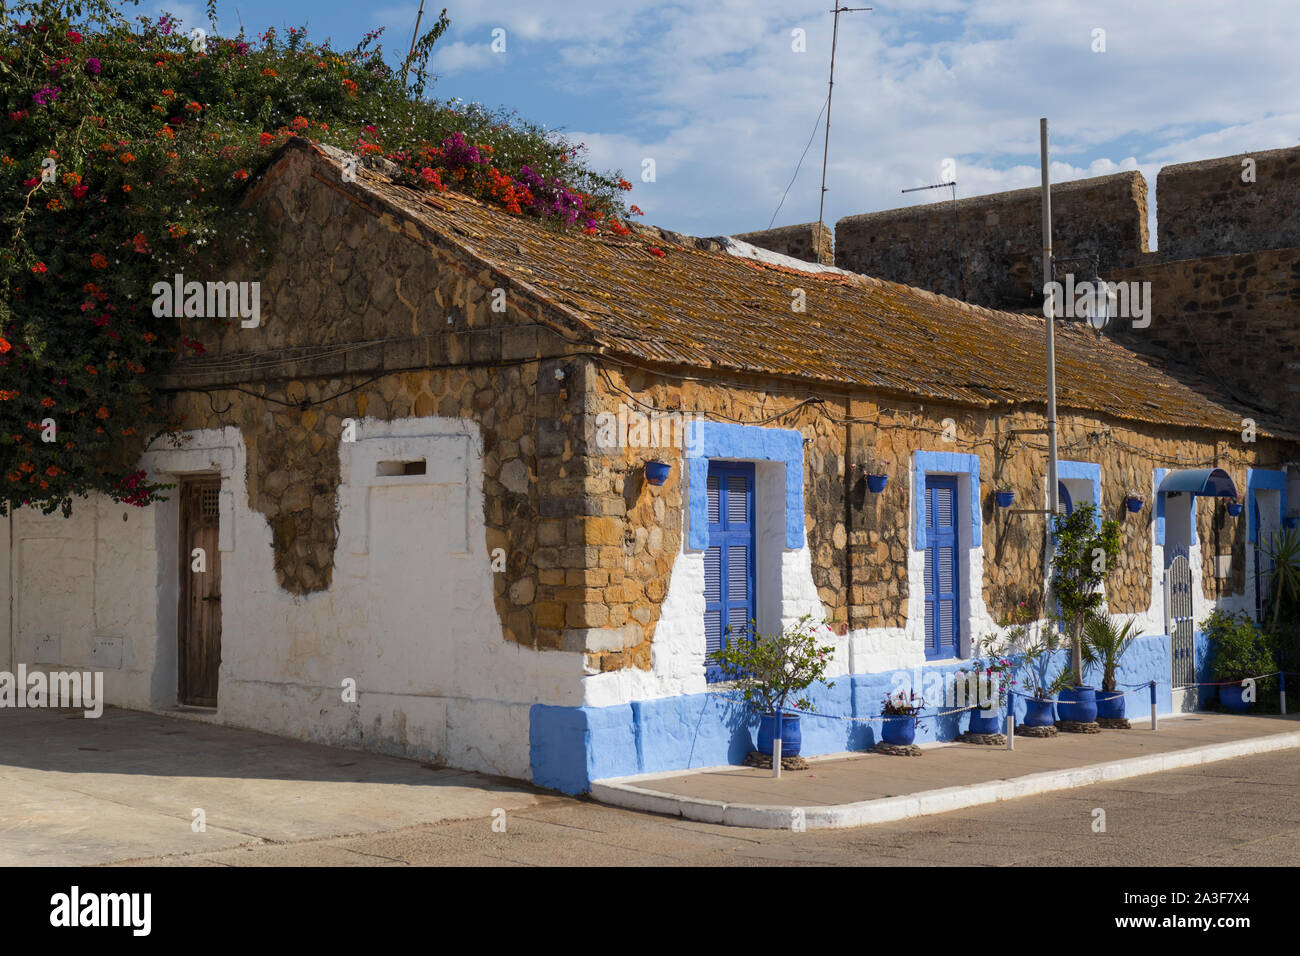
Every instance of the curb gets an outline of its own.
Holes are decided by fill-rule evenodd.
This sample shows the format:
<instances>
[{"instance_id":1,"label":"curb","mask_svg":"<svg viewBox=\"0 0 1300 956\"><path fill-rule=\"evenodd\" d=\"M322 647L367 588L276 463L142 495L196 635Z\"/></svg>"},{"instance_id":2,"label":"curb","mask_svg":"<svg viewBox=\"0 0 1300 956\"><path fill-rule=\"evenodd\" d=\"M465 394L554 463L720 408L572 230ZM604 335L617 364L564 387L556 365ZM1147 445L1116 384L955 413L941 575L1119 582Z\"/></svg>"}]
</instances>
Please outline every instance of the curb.
<instances>
[{"instance_id":1,"label":"curb","mask_svg":"<svg viewBox=\"0 0 1300 956\"><path fill-rule=\"evenodd\" d=\"M673 795L638 785L647 782L647 776L615 778L591 782L590 795L600 802L626 809L664 814L705 823L764 829L790 829L800 818L805 829L847 828L912 818L1202 764L1244 756L1300 747L1300 730L1184 749L1067 769L839 805L805 807L730 803ZM655 778L678 774L658 773Z\"/></svg>"}]
</instances>

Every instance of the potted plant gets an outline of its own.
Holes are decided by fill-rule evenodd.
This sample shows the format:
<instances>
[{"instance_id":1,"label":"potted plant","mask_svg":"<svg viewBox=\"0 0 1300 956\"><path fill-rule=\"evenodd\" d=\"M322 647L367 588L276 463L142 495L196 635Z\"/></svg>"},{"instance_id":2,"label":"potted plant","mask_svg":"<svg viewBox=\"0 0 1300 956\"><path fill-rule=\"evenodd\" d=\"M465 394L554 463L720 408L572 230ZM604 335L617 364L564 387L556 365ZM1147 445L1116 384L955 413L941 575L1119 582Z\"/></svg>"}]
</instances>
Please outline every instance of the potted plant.
<instances>
[{"instance_id":1,"label":"potted plant","mask_svg":"<svg viewBox=\"0 0 1300 956\"><path fill-rule=\"evenodd\" d=\"M1011 678L1016 667L1011 659L992 652L987 657L972 659L970 670L963 669L957 673L957 679L966 683L966 706L977 706L970 713L968 732L972 734L991 735L1000 733L1002 721L1001 715L1009 694L1010 687L1016 682ZM996 638L985 637L980 646L991 649L997 646Z\"/></svg>"},{"instance_id":2,"label":"potted plant","mask_svg":"<svg viewBox=\"0 0 1300 956\"><path fill-rule=\"evenodd\" d=\"M1273 643L1277 668L1292 673L1300 672L1300 536L1293 531L1287 530L1272 535L1266 549L1272 565L1267 581L1264 614Z\"/></svg>"},{"instance_id":3,"label":"potted plant","mask_svg":"<svg viewBox=\"0 0 1300 956\"><path fill-rule=\"evenodd\" d=\"M776 733L777 713L781 715L782 757L799 755L802 739L798 713L787 709L791 707L801 711L815 712L815 706L804 692L814 683L822 680L834 649L823 645L819 633L826 622L814 622L810 614L806 614L774 635L759 636L752 621L744 633L714 655L725 677L733 682L747 703L759 715L758 751L771 756ZM834 687L833 682L824 682L827 688Z\"/></svg>"},{"instance_id":4,"label":"potted plant","mask_svg":"<svg viewBox=\"0 0 1300 956\"><path fill-rule=\"evenodd\" d=\"M883 722L882 735L884 742L896 746L909 746L915 741L916 717L925 706L924 699L910 690L899 689L891 694L886 694L882 703L882 715L886 718Z\"/></svg>"},{"instance_id":5,"label":"potted plant","mask_svg":"<svg viewBox=\"0 0 1300 956\"><path fill-rule=\"evenodd\" d=\"M1102 671L1101 689L1096 693L1097 717L1118 720L1125 718L1125 696L1117 690L1116 673L1124 655L1140 635L1134 617L1120 626L1116 620L1105 615L1095 614L1086 621L1082 654L1084 663L1090 667L1100 667Z\"/></svg>"},{"instance_id":6,"label":"potted plant","mask_svg":"<svg viewBox=\"0 0 1300 956\"><path fill-rule=\"evenodd\" d=\"M1253 704L1253 695L1246 697L1244 681L1248 678L1258 678L1275 672L1266 636L1243 611L1230 615L1218 608L1203 622L1202 627L1210 647L1210 666L1213 682L1219 685L1219 701L1227 710L1248 711Z\"/></svg>"},{"instance_id":7,"label":"potted plant","mask_svg":"<svg viewBox=\"0 0 1300 956\"><path fill-rule=\"evenodd\" d=\"M1113 520L1097 521L1097 508L1092 502L1079 504L1071 514L1052 514L1051 519L1055 547L1052 562L1052 587L1059 609L1059 616L1071 649L1069 669L1070 682L1057 690L1062 703L1059 715L1061 720L1081 724L1095 723L1096 717L1095 689L1082 683L1084 628L1088 619L1100 611L1106 600L1102 586L1109 572L1115 565L1120 546L1121 524Z\"/></svg>"},{"instance_id":8,"label":"potted plant","mask_svg":"<svg viewBox=\"0 0 1300 956\"><path fill-rule=\"evenodd\" d=\"M1131 513L1140 513L1144 504L1144 498L1141 492L1131 489L1126 492L1126 502L1127 510Z\"/></svg>"},{"instance_id":9,"label":"potted plant","mask_svg":"<svg viewBox=\"0 0 1300 956\"><path fill-rule=\"evenodd\" d=\"M1234 497L1229 499L1226 506L1228 515L1232 517L1236 517L1240 516L1243 510L1243 505L1238 498Z\"/></svg>"},{"instance_id":10,"label":"potted plant","mask_svg":"<svg viewBox=\"0 0 1300 956\"><path fill-rule=\"evenodd\" d=\"M890 465L889 461L872 457L861 464L855 464L853 468L860 471L864 474L868 490L875 495L883 492L887 484L888 476L885 469Z\"/></svg>"},{"instance_id":11,"label":"potted plant","mask_svg":"<svg viewBox=\"0 0 1300 956\"><path fill-rule=\"evenodd\" d=\"M1015 493L1013 489L1006 487L1000 487L995 490L995 495L997 506L1004 509L1011 506L1014 501Z\"/></svg>"},{"instance_id":12,"label":"potted plant","mask_svg":"<svg viewBox=\"0 0 1300 956\"><path fill-rule=\"evenodd\" d=\"M1053 702L1061 689L1071 683L1072 671L1064 665L1053 678L1048 676L1053 657L1061 645L1061 636L1053 626L1044 627L1031 620L1032 614L1022 602L1013 613L1003 639L991 648L990 653L1008 662L1009 669L1021 679L1008 681L1007 689L1018 688L1017 693L1025 699L1026 713L1022 724L1027 727L1045 727L1054 725Z\"/></svg>"}]
</instances>

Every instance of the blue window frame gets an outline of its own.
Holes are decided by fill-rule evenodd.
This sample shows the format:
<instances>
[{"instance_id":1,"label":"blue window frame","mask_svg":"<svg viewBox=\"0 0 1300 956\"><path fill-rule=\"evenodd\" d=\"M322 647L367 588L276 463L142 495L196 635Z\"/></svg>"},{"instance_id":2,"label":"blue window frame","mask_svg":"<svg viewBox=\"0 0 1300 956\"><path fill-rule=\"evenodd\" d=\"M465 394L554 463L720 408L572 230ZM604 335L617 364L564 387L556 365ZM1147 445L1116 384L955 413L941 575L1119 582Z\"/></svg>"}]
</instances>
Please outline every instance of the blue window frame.
<instances>
[{"instance_id":1,"label":"blue window frame","mask_svg":"<svg viewBox=\"0 0 1300 956\"><path fill-rule=\"evenodd\" d=\"M747 635L749 623L755 618L755 471L753 463L711 462L707 472L708 545L705 551L705 595L706 681L713 682L723 680L724 676L713 655L725 645Z\"/></svg>"},{"instance_id":2,"label":"blue window frame","mask_svg":"<svg viewBox=\"0 0 1300 956\"><path fill-rule=\"evenodd\" d=\"M958 512L957 504L958 482L955 476L925 476L926 527L924 556L925 604L925 652L927 659L953 658L959 655L960 635L958 621L959 599L958 548L957 530Z\"/></svg>"}]
</instances>

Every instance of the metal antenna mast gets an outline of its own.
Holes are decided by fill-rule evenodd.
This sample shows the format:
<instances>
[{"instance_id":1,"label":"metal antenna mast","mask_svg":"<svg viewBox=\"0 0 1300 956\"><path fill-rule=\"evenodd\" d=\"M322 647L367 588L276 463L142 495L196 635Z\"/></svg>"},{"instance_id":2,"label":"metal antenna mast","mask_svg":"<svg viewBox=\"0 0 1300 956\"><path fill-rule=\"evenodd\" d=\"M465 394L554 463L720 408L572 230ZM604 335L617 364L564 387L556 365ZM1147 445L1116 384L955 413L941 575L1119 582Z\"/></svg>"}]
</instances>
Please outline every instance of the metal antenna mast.
<instances>
[{"instance_id":1,"label":"metal antenna mast","mask_svg":"<svg viewBox=\"0 0 1300 956\"><path fill-rule=\"evenodd\" d=\"M826 111L827 113L826 122L822 177L819 201L818 224L818 246L820 250L822 221L823 217L829 137L831 100L833 93L833 82L834 60L837 41L838 27L838 20L840 12L860 12L873 10L870 8L850 8L846 6L838 6L831 11L834 15L833 37L830 64L830 73Z\"/></svg>"}]
</instances>

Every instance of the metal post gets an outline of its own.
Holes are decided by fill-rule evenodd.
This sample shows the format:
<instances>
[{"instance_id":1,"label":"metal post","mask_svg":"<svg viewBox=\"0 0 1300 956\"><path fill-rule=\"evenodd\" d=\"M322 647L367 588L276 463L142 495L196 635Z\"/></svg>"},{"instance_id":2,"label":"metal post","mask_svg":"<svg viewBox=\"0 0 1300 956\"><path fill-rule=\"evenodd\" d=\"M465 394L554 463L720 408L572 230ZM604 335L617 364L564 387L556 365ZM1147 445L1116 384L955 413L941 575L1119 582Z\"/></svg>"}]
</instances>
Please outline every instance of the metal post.
<instances>
[{"instance_id":1,"label":"metal post","mask_svg":"<svg viewBox=\"0 0 1300 956\"><path fill-rule=\"evenodd\" d=\"M1042 219L1043 245L1042 256L1044 307L1046 334L1046 373L1049 451L1047 476L1050 508L1052 514L1056 514L1059 509L1057 423L1054 341L1054 297L1049 296L1048 284L1054 280L1053 260L1048 138L1048 122L1046 117L1040 119L1041 174L1042 184Z\"/></svg>"},{"instance_id":2,"label":"metal post","mask_svg":"<svg viewBox=\"0 0 1300 956\"><path fill-rule=\"evenodd\" d=\"M1280 711L1283 716L1287 715L1286 702L1286 684L1285 682L1286 672L1282 671L1280 674Z\"/></svg>"},{"instance_id":3,"label":"metal post","mask_svg":"<svg viewBox=\"0 0 1300 956\"><path fill-rule=\"evenodd\" d=\"M778 779L781 775L782 734L783 730L782 718L783 714L779 707L777 713L775 738L773 742L772 776Z\"/></svg>"},{"instance_id":4,"label":"metal post","mask_svg":"<svg viewBox=\"0 0 1300 956\"><path fill-rule=\"evenodd\" d=\"M1009 692L1008 697L1008 711L1006 723L1006 732L1007 750L1014 750L1014 692Z\"/></svg>"},{"instance_id":5,"label":"metal post","mask_svg":"<svg viewBox=\"0 0 1300 956\"><path fill-rule=\"evenodd\" d=\"M1156 683L1154 680L1149 683L1150 695L1150 710L1151 730L1155 732L1158 728L1156 691Z\"/></svg>"}]
</instances>

